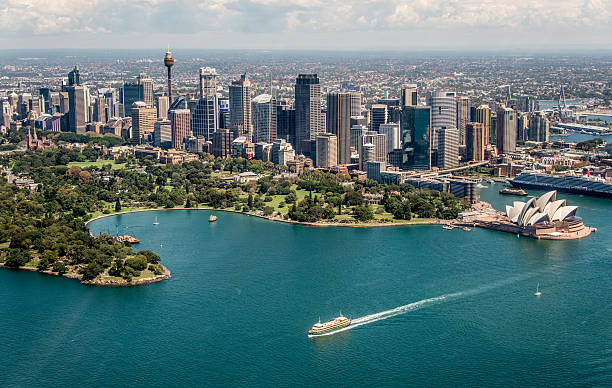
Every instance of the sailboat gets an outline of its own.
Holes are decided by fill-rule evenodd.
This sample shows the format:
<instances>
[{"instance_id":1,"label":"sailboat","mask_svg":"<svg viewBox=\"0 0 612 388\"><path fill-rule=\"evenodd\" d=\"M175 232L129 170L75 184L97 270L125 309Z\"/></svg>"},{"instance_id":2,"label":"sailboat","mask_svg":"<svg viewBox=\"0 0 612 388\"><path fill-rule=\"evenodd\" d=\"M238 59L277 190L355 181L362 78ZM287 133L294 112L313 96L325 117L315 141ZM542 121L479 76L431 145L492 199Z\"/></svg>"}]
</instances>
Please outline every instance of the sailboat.
<instances>
[{"instance_id":1,"label":"sailboat","mask_svg":"<svg viewBox=\"0 0 612 388\"><path fill-rule=\"evenodd\" d=\"M539 286L540 285L538 282L536 291L534 295L537 296L541 296L541 291L540 293Z\"/></svg>"},{"instance_id":2,"label":"sailboat","mask_svg":"<svg viewBox=\"0 0 612 388\"><path fill-rule=\"evenodd\" d=\"M155 219L155 223L154 221L153 225L159 225L159 223L156 215Z\"/></svg>"}]
</instances>

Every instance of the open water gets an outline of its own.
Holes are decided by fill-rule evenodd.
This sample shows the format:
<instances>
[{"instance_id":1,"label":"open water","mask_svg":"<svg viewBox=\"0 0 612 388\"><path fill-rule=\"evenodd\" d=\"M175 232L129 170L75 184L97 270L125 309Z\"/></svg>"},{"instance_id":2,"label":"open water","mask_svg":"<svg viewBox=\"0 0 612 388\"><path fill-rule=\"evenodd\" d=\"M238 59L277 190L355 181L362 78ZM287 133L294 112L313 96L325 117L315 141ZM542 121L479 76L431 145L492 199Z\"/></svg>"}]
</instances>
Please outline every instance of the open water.
<instances>
[{"instance_id":1,"label":"open water","mask_svg":"<svg viewBox=\"0 0 612 388\"><path fill-rule=\"evenodd\" d=\"M219 213L217 223L208 223L209 211L164 211L130 214L102 219L91 224L92 233L121 230L132 232L143 241L136 248L156 250L174 274L169 281L133 288L105 288L79 285L76 281L26 272L0 269L0 387L25 386L365 386L609 386L612 380L612 201L576 196L565 196L571 204L580 205L579 216L600 231L581 241L539 241L488 230L446 231L436 226L421 226L365 229L308 227L276 223L237 214ZM309 339L305 333L320 316L323 321L337 316L340 311L361 325L331 336ZM481 196L499 208L512 201L525 198L498 196L499 184L481 190ZM538 282L543 296L533 296ZM152 226L156 216L161 225Z\"/></svg>"}]
</instances>

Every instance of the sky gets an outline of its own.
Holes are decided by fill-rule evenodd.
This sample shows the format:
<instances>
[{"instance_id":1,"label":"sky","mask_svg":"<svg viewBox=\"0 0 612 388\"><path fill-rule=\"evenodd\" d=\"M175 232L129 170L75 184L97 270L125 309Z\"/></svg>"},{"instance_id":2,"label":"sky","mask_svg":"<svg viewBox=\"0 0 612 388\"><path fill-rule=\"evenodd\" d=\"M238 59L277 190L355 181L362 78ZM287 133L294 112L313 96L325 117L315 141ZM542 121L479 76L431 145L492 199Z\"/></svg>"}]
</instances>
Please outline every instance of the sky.
<instances>
[{"instance_id":1,"label":"sky","mask_svg":"<svg viewBox=\"0 0 612 388\"><path fill-rule=\"evenodd\" d=\"M0 4L0 48L164 48L241 49L403 50L492 50L517 49L542 50L612 49L612 0L384 0L102 0L2 0Z\"/></svg>"}]
</instances>

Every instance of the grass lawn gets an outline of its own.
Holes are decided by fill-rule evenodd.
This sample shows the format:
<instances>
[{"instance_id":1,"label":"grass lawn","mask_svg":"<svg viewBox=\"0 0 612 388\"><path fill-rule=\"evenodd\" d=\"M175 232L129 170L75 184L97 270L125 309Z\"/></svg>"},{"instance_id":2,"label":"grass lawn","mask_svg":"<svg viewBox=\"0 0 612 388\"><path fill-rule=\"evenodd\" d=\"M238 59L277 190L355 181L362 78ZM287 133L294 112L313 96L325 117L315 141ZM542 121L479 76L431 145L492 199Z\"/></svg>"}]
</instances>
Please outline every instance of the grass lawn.
<instances>
[{"instance_id":1,"label":"grass lawn","mask_svg":"<svg viewBox=\"0 0 612 388\"><path fill-rule=\"evenodd\" d=\"M111 160L99 159L94 162L89 161L83 162L72 162L68 163L68 167L77 166L83 168L90 167L94 166L99 168L106 165L110 165L112 170L117 170L125 168L126 163L122 163L118 164Z\"/></svg>"}]
</instances>

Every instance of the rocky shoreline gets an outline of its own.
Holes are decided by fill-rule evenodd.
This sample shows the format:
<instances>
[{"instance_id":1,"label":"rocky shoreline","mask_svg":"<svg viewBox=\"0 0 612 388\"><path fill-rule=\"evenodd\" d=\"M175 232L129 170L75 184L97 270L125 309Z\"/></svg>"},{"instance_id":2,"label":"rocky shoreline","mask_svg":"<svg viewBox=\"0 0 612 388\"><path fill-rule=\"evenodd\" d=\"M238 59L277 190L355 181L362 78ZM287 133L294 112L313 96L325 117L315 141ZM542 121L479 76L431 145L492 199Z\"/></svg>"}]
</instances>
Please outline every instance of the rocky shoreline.
<instances>
[{"instance_id":1,"label":"rocky shoreline","mask_svg":"<svg viewBox=\"0 0 612 388\"><path fill-rule=\"evenodd\" d=\"M65 278L79 280L80 284L107 287L127 287L138 286L162 281L171 278L171 273L169 269L162 265L164 272L164 274L154 276L150 278L134 279L129 282L124 279L105 279L99 277L95 279L87 281L83 281L81 275L71 273L61 274L49 270L39 271L35 268L23 266L16 268L5 267L3 263L0 263L0 267L8 269L19 270L23 270L32 272L36 272L47 275L64 277Z\"/></svg>"}]
</instances>

